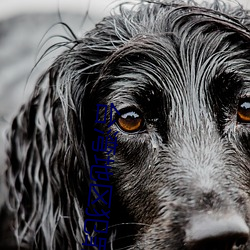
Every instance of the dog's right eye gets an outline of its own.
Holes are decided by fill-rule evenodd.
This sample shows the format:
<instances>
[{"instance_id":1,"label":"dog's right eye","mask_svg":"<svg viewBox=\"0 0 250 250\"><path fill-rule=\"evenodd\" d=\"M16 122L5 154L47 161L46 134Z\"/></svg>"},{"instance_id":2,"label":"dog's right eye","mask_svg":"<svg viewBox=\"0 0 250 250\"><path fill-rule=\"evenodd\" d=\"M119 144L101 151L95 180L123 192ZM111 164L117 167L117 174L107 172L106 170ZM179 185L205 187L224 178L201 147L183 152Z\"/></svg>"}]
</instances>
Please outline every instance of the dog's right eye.
<instances>
[{"instance_id":1,"label":"dog's right eye","mask_svg":"<svg viewBox=\"0 0 250 250\"><path fill-rule=\"evenodd\" d=\"M120 128L121 129L126 132L131 133L137 132L141 130L144 126L144 120L140 114L134 111L128 111L130 112L125 112L117 119L117 123Z\"/></svg>"},{"instance_id":2,"label":"dog's right eye","mask_svg":"<svg viewBox=\"0 0 250 250\"><path fill-rule=\"evenodd\" d=\"M243 123L250 123L250 98L245 98L241 99L238 106L237 115L237 121Z\"/></svg>"}]
</instances>

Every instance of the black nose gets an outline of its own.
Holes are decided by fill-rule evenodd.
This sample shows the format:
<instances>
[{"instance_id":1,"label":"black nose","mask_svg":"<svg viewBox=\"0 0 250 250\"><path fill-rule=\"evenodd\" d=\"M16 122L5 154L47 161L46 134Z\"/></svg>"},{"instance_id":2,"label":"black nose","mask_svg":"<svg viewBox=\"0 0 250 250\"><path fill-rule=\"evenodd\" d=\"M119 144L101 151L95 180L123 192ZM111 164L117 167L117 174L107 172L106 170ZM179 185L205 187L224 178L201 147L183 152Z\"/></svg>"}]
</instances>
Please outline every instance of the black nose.
<instances>
[{"instance_id":1,"label":"black nose","mask_svg":"<svg viewBox=\"0 0 250 250\"><path fill-rule=\"evenodd\" d=\"M246 223L243 218L236 214L225 214L221 215L213 214L205 214L192 217L186 231L186 238L185 242L188 250L243 250L248 240L249 236L249 229Z\"/></svg>"}]
</instances>

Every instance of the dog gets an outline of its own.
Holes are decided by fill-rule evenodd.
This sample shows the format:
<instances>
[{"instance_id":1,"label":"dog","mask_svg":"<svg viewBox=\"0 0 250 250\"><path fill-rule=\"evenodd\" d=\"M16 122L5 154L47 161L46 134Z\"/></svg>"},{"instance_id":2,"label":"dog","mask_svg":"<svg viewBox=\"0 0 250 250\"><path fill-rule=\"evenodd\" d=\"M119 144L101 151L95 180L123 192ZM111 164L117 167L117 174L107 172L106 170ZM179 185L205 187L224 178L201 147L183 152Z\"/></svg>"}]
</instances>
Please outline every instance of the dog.
<instances>
[{"instance_id":1,"label":"dog","mask_svg":"<svg viewBox=\"0 0 250 250\"><path fill-rule=\"evenodd\" d=\"M133 5L121 5L117 11L97 24L95 28L83 37L70 41L66 50L60 55L39 80L31 97L22 107L14 119L8 135L7 168L5 179L8 194L1 211L1 249L67 249L188 250L218 249L222 250L249 249L250 199L250 16L241 6L232 7L225 3L215 0L201 5L191 1L143 1Z\"/></svg>"}]
</instances>

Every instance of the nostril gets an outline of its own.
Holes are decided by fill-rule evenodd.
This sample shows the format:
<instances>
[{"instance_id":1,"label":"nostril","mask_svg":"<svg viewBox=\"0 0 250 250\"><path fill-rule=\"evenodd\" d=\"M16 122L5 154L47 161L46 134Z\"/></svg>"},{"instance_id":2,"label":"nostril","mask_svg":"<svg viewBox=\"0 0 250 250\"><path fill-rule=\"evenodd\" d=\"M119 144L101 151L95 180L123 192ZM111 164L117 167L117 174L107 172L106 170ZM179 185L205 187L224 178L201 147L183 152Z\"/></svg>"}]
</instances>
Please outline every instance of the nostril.
<instances>
[{"instance_id":1,"label":"nostril","mask_svg":"<svg viewBox=\"0 0 250 250\"><path fill-rule=\"evenodd\" d=\"M186 244L189 250L241 250L245 249L245 246L248 241L249 237L249 229L244 220L240 216L236 214L230 215L219 215L215 214L211 215L206 214L192 217L186 231Z\"/></svg>"},{"instance_id":2,"label":"nostril","mask_svg":"<svg viewBox=\"0 0 250 250\"><path fill-rule=\"evenodd\" d=\"M209 238L204 239L195 241L191 241L187 243L187 246L189 250L243 250L249 238L245 235L236 234L234 235L228 234L230 235L222 235L217 237Z\"/></svg>"},{"instance_id":3,"label":"nostril","mask_svg":"<svg viewBox=\"0 0 250 250\"><path fill-rule=\"evenodd\" d=\"M232 249L239 249L244 246L245 246L248 240L248 236L250 235L242 235L237 238L239 239L236 239L233 245L234 248Z\"/></svg>"}]
</instances>

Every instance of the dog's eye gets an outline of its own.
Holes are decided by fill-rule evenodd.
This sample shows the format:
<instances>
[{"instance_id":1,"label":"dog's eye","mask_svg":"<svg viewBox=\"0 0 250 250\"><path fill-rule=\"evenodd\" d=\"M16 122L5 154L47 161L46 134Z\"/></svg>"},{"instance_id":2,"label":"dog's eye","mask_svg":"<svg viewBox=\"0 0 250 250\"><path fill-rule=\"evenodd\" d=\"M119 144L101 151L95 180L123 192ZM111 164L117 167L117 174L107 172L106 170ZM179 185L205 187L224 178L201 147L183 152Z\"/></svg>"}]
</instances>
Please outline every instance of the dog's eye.
<instances>
[{"instance_id":1,"label":"dog's eye","mask_svg":"<svg viewBox=\"0 0 250 250\"><path fill-rule=\"evenodd\" d=\"M117 123L118 125L123 131L131 133L136 132L142 129L144 125L144 120L137 112L133 111L129 111L129 112L124 113L118 118Z\"/></svg>"},{"instance_id":2,"label":"dog's eye","mask_svg":"<svg viewBox=\"0 0 250 250\"><path fill-rule=\"evenodd\" d=\"M245 98L241 100L240 101L238 106L237 117L237 121L239 122L246 123L250 123L250 98Z\"/></svg>"}]
</instances>

